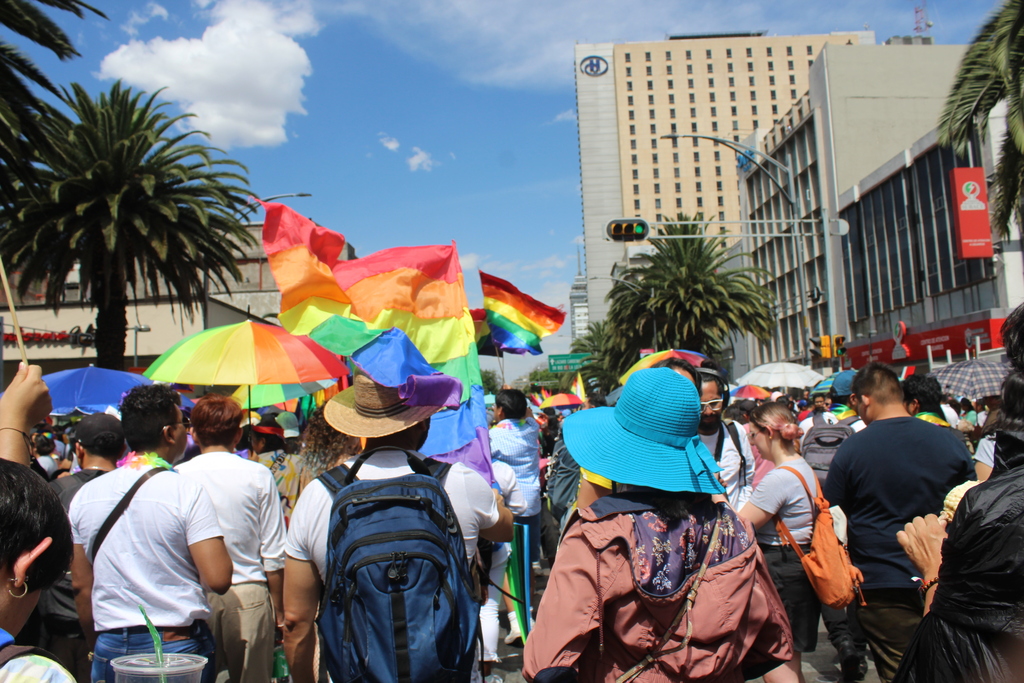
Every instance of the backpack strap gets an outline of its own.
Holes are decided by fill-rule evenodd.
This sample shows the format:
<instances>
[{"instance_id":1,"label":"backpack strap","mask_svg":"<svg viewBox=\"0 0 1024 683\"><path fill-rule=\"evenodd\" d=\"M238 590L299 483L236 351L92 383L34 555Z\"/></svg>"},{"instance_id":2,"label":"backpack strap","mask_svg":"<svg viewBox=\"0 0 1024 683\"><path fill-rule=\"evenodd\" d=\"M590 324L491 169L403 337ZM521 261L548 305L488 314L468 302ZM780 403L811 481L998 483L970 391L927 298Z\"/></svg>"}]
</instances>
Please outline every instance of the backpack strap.
<instances>
[{"instance_id":1,"label":"backpack strap","mask_svg":"<svg viewBox=\"0 0 1024 683\"><path fill-rule=\"evenodd\" d=\"M823 412L813 412L812 415L812 426L821 426L827 424Z\"/></svg>"},{"instance_id":2,"label":"backpack strap","mask_svg":"<svg viewBox=\"0 0 1024 683\"><path fill-rule=\"evenodd\" d=\"M452 463L445 462L429 457L423 460L427 467L431 475L439 481L442 481L447 474L451 467Z\"/></svg>"},{"instance_id":3,"label":"backpack strap","mask_svg":"<svg viewBox=\"0 0 1024 683\"><path fill-rule=\"evenodd\" d=\"M804 558L804 553L786 525L782 521L780 516L776 514L774 517L777 532L783 539L786 544L791 546L800 559ZM812 536L813 534L813 524L816 524L815 503L816 496L812 494L806 481L802 475L794 468L787 466L780 466L776 469L783 469L788 471L795 475L800 481L810 500L812 519ZM816 486L816 491L818 487L817 478L815 478Z\"/></svg>"},{"instance_id":4,"label":"backpack strap","mask_svg":"<svg viewBox=\"0 0 1024 683\"><path fill-rule=\"evenodd\" d=\"M714 528L703 560L698 573L672 623L664 633L655 646L646 656L630 669L616 679L616 683L628 683L632 681L659 658L665 655L673 653L688 647L692 634L693 625L692 620L688 621L684 638L679 645L668 650L664 649L669 640L675 632L685 614L692 608L700 585L709 566L711 558L718 547L721 523L721 511L717 515Z\"/></svg>"},{"instance_id":5,"label":"backpack strap","mask_svg":"<svg viewBox=\"0 0 1024 683\"><path fill-rule=\"evenodd\" d=\"M861 420L860 416L855 414L839 420L838 424L846 426L851 426L855 423Z\"/></svg>"},{"instance_id":6,"label":"backpack strap","mask_svg":"<svg viewBox=\"0 0 1024 683\"><path fill-rule=\"evenodd\" d=\"M112 528L125 511L140 488L152 477L168 470L163 467L154 467L139 478L127 492L114 508L102 525L92 545L91 554L91 562L95 562L95 559L102 544Z\"/></svg>"},{"instance_id":7,"label":"backpack strap","mask_svg":"<svg viewBox=\"0 0 1024 683\"><path fill-rule=\"evenodd\" d=\"M57 658L47 651L41 648L32 646L20 646L11 644L5 647L0 648L0 667L4 666L13 659L34 654L44 657L57 663Z\"/></svg>"},{"instance_id":8,"label":"backpack strap","mask_svg":"<svg viewBox=\"0 0 1024 683\"><path fill-rule=\"evenodd\" d=\"M377 448L367 451L359 455L348 469L344 482L346 486L354 482L359 469L372 455L383 450L397 450L406 454L407 462L414 473L429 476L433 476L428 466L424 463L424 459L412 451L391 446L382 446Z\"/></svg>"},{"instance_id":9,"label":"backpack strap","mask_svg":"<svg viewBox=\"0 0 1024 683\"><path fill-rule=\"evenodd\" d=\"M735 423L731 421L726 423L726 428L738 453L740 461L740 488L745 487L747 482L747 465L741 444L740 438L738 433L738 429Z\"/></svg>"}]
</instances>

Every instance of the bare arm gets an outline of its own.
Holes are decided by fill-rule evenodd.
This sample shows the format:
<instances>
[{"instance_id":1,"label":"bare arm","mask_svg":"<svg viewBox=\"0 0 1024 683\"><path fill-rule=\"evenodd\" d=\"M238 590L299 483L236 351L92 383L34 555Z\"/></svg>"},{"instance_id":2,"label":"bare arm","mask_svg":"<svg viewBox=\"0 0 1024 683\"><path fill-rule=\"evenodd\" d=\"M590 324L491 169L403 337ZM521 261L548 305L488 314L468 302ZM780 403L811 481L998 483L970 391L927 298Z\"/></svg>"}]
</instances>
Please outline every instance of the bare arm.
<instances>
[{"instance_id":1,"label":"bare arm","mask_svg":"<svg viewBox=\"0 0 1024 683\"><path fill-rule=\"evenodd\" d=\"M293 683L314 683L316 676L314 661L316 642L315 622L322 588L322 581L314 563L288 557L285 564L284 577L284 647Z\"/></svg>"},{"instance_id":2,"label":"bare arm","mask_svg":"<svg viewBox=\"0 0 1024 683\"><path fill-rule=\"evenodd\" d=\"M194 563L198 571L201 583L213 592L222 595L230 589L233 566L222 537L218 536L200 541L188 546Z\"/></svg>"},{"instance_id":3,"label":"bare arm","mask_svg":"<svg viewBox=\"0 0 1024 683\"><path fill-rule=\"evenodd\" d=\"M771 520L774 515L761 509L748 501L738 512L739 515L750 521L754 528L758 529Z\"/></svg>"},{"instance_id":4,"label":"bare arm","mask_svg":"<svg viewBox=\"0 0 1024 683\"><path fill-rule=\"evenodd\" d=\"M266 572L268 585L275 616L275 625L277 629L282 629L284 624L283 587L284 587L284 569L271 571Z\"/></svg>"},{"instance_id":5,"label":"bare arm","mask_svg":"<svg viewBox=\"0 0 1024 683\"><path fill-rule=\"evenodd\" d=\"M494 495L499 512L499 519L494 525L488 528L479 530L479 535L488 540L496 542L510 542L513 538L513 516L510 510L504 505L504 501L499 491L493 488Z\"/></svg>"},{"instance_id":6,"label":"bare arm","mask_svg":"<svg viewBox=\"0 0 1024 683\"><path fill-rule=\"evenodd\" d=\"M975 460L975 469L977 480L980 482L984 482L990 477L993 470L993 467Z\"/></svg>"},{"instance_id":7,"label":"bare arm","mask_svg":"<svg viewBox=\"0 0 1024 683\"><path fill-rule=\"evenodd\" d=\"M0 458L26 465L31 464L31 455L27 438L27 434L35 424L44 419L53 407L48 389L41 378L41 368L35 365L27 366L21 364L17 373L0 400Z\"/></svg>"},{"instance_id":8,"label":"bare arm","mask_svg":"<svg viewBox=\"0 0 1024 683\"><path fill-rule=\"evenodd\" d=\"M91 598L93 582L93 575L92 566L87 557L83 546L75 544L72 562L72 585L78 618L90 651L94 649L97 636L93 620Z\"/></svg>"}]
</instances>

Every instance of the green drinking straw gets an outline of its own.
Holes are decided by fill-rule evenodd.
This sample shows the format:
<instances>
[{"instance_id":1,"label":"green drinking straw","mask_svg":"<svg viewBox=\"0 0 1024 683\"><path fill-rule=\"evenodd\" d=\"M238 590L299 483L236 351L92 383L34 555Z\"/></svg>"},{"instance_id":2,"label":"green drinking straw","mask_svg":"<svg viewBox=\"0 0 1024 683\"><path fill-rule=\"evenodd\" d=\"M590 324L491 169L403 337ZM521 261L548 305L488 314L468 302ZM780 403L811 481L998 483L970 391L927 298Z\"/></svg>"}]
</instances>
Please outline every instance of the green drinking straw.
<instances>
[{"instance_id":1,"label":"green drinking straw","mask_svg":"<svg viewBox=\"0 0 1024 683\"><path fill-rule=\"evenodd\" d=\"M166 677L163 671L164 661L162 647L162 639L159 633L149 617L144 606L140 605L138 606L144 618L153 642L156 657L157 665L161 668L160 683L166 683Z\"/></svg>"}]
</instances>

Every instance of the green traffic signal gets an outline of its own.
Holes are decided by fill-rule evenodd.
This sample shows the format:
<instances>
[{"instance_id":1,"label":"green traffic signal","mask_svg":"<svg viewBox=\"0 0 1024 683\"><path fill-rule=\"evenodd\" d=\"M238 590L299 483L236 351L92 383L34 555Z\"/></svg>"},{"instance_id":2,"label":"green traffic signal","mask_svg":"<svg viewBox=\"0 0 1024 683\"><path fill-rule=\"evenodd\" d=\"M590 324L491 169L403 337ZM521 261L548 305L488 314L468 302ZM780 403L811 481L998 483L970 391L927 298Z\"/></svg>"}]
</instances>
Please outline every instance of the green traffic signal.
<instances>
[{"instance_id":1,"label":"green traffic signal","mask_svg":"<svg viewBox=\"0 0 1024 683\"><path fill-rule=\"evenodd\" d=\"M633 219L622 218L609 221L606 227L606 235L611 241L626 242L643 241L647 239L650 229L649 225L645 220L633 218Z\"/></svg>"}]
</instances>

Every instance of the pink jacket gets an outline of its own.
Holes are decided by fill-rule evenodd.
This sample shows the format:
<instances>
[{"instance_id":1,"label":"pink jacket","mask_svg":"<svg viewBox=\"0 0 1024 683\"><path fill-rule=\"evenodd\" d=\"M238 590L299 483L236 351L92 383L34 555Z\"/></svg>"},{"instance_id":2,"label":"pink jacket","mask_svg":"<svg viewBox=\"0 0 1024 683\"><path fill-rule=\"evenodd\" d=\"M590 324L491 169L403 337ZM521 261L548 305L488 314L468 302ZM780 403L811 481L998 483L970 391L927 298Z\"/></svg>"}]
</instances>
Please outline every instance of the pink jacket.
<instances>
[{"instance_id":1,"label":"pink jacket","mask_svg":"<svg viewBox=\"0 0 1024 683\"><path fill-rule=\"evenodd\" d=\"M664 599L637 590L627 548L637 549L632 515L616 513L598 519L593 508L586 508L566 532L539 609L536 627L528 636L523 675L531 682L540 670L550 667L579 667L579 682L612 682L642 659L669 627L678 612L697 572L687 579L683 589ZM737 555L708 568L689 615L684 617L665 649L679 645L690 618L694 626L689 647L660 658L635 680L647 682L703 681L732 683L755 677L792 658L792 636L786 613L755 541ZM751 525L722 503L724 525L742 524L750 539L755 538Z\"/></svg>"}]
</instances>

